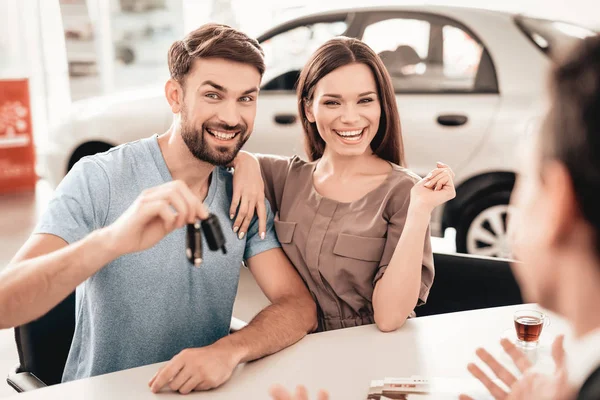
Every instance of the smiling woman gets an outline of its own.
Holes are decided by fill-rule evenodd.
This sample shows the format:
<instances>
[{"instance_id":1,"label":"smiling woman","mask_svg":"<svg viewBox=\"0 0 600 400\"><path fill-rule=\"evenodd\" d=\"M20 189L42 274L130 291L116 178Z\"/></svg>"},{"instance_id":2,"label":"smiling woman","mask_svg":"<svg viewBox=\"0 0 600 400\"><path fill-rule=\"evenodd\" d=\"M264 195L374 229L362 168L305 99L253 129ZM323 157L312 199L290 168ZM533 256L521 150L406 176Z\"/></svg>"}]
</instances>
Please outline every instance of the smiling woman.
<instances>
[{"instance_id":1,"label":"smiling woman","mask_svg":"<svg viewBox=\"0 0 600 400\"><path fill-rule=\"evenodd\" d=\"M434 272L428 225L433 208L454 197L453 171L441 162L423 181L404 167L404 155L398 111L390 78L380 58L365 44L357 39L337 38L327 42L314 53L300 74L297 93L299 111L304 130L309 163L297 157L287 158L258 155L258 165L252 154L242 152L234 162L237 174L254 171L254 180L261 182L260 167L266 188L266 196L276 214L275 229L284 250L302 277L318 304L319 330L329 330L374 323L383 331L396 330L414 313L414 308L426 301L433 279ZM238 186L252 180L252 172L249 179L237 180Z\"/></svg>"},{"instance_id":2,"label":"smiling woman","mask_svg":"<svg viewBox=\"0 0 600 400\"><path fill-rule=\"evenodd\" d=\"M311 130L314 123L315 124L322 140L337 153L349 155L360 155L368 148L378 131L381 112L381 108L377 92L377 86L373 75L368 65L356 63L341 67L323 77L315 91L312 100L305 100L304 113ZM352 86L345 85L350 81L354 82ZM309 146L316 146L312 142L308 141ZM393 162L398 160L388 160Z\"/></svg>"},{"instance_id":3,"label":"smiling woman","mask_svg":"<svg viewBox=\"0 0 600 400\"><path fill-rule=\"evenodd\" d=\"M400 165L404 165L404 151L400 128L400 124L393 87L388 73L380 58L367 46L358 40L354 40L354 46L340 46L340 39L333 39L323 45L312 57L300 76L298 85L299 111L306 133L306 151L311 161L320 158L324 152L326 141L319 133L324 131L323 126L319 127L314 114L324 110L318 106L322 104L341 113L339 123L345 124L344 130L359 118L355 109L361 106L363 122L368 121L371 127L369 144L372 150L382 159ZM347 103L349 95L356 106L349 107ZM383 119L381 125L379 119L383 113ZM342 108L342 98L346 102ZM334 115L335 112L323 115ZM351 86L346 83L353 82Z\"/></svg>"}]
</instances>

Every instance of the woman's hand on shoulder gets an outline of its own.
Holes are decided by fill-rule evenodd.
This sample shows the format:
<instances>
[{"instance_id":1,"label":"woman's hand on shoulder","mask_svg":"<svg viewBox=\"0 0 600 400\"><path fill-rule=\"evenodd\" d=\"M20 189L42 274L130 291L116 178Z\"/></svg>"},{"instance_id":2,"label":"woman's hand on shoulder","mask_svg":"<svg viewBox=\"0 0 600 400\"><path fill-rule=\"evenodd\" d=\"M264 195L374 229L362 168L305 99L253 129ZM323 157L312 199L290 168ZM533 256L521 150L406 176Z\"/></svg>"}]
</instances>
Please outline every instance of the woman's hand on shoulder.
<instances>
[{"instance_id":1,"label":"woman's hand on shoulder","mask_svg":"<svg viewBox=\"0 0 600 400\"><path fill-rule=\"evenodd\" d=\"M233 224L233 229L240 239L245 236L256 211L259 222L259 231L260 237L264 239L266 228L267 220L264 189L264 184L258 159L250 153L244 151L240 151L233 162L232 165L234 169L233 178L233 193L230 211L230 218L235 220Z\"/></svg>"}]
</instances>

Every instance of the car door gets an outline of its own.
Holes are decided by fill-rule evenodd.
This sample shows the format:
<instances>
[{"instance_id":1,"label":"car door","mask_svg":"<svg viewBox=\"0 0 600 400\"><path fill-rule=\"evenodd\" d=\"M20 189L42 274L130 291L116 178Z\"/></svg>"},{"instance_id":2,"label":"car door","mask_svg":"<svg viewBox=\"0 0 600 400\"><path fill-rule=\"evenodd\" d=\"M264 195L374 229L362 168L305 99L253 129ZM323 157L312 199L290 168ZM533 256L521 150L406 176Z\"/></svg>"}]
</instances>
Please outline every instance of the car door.
<instances>
[{"instance_id":1,"label":"car door","mask_svg":"<svg viewBox=\"0 0 600 400\"><path fill-rule=\"evenodd\" d=\"M461 166L465 165L485 139L499 103L498 85L492 61L485 47L475 34L459 22L434 14L410 12L374 12L365 18L360 38L380 55L390 74L396 91L408 167L422 176L435 167L436 160L444 162L454 168L459 182Z\"/></svg>"},{"instance_id":2,"label":"car door","mask_svg":"<svg viewBox=\"0 0 600 400\"><path fill-rule=\"evenodd\" d=\"M256 120L253 133L244 149L253 152L290 156L295 155L305 156L303 141L303 131L298 115L295 87L300 71L312 53L322 44L335 36L352 34L353 18L347 13L339 13L298 19L283 27L262 36L259 40L264 50L267 67L258 99Z\"/></svg>"}]
</instances>

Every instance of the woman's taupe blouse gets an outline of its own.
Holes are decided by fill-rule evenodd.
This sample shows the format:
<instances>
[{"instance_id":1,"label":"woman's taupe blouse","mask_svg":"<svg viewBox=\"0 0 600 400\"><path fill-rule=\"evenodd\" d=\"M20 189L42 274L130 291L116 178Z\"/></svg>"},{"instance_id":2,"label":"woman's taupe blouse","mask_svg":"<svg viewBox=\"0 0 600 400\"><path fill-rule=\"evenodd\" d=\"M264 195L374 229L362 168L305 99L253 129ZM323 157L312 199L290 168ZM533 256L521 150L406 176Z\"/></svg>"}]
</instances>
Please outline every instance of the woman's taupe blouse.
<instances>
[{"instance_id":1,"label":"woman's taupe blouse","mask_svg":"<svg viewBox=\"0 0 600 400\"><path fill-rule=\"evenodd\" d=\"M258 155L266 188L266 195L275 214L275 229L283 249L305 282L318 305L319 331L356 326L375 322L372 299L375 284L383 275L393 254L405 224L411 189L418 177L402 167L394 165L391 173L381 185L358 200L350 203L343 203L321 196L314 187L312 176L317 162L307 162L297 157L292 158ZM424 243L419 304L426 301L434 276L433 258L428 228Z\"/></svg>"}]
</instances>

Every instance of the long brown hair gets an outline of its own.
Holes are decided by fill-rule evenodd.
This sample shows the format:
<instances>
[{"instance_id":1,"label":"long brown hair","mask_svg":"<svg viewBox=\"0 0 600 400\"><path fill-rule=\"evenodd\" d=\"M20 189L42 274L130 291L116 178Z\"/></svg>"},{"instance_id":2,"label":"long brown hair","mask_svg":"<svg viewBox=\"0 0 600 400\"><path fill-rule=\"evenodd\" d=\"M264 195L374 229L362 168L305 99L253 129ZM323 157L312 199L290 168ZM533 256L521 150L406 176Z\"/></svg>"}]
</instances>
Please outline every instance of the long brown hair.
<instances>
[{"instance_id":1,"label":"long brown hair","mask_svg":"<svg viewBox=\"0 0 600 400\"><path fill-rule=\"evenodd\" d=\"M319 134L316 124L308 121L305 110L305 106L310 106L313 100L315 87L321 79L336 69L354 63L361 63L367 65L371 70L374 76L381 105L381 116L378 130L370 145L372 150L378 157L401 166L405 166L404 150L399 115L393 87L390 77L379 56L367 45L358 39L339 37L328 41L315 51L301 72L298 83L297 92L298 109L305 133L305 150L311 162L322 157L326 144Z\"/></svg>"}]
</instances>

